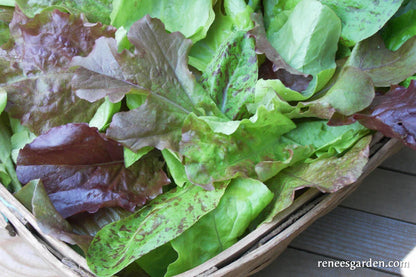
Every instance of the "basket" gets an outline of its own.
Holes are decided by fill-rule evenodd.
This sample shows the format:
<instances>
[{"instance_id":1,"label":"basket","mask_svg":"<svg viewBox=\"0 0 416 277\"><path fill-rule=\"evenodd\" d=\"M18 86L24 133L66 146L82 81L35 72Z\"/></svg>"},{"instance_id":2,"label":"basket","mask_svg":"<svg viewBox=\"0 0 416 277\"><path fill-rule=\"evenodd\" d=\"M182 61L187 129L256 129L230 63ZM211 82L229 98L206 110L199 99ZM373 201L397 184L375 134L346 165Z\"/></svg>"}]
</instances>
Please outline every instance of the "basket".
<instances>
[{"instance_id":1,"label":"basket","mask_svg":"<svg viewBox=\"0 0 416 277\"><path fill-rule=\"evenodd\" d=\"M291 206L276 216L272 222L263 224L240 240L235 244L201 265L194 268L177 276L183 277L198 276L249 276L259 271L265 267L284 251L292 240L316 220L333 209L345 198L356 189L363 180L368 175L389 156L401 149L402 145L397 139L388 139L377 133L373 138L370 149L370 159L359 179L354 183L332 194L324 194L313 188L304 190L295 200ZM39 256L55 270L57 276L69 276L73 277L86 276L95 276L88 268L86 260L66 244L43 233L32 214L0 184L0 211L7 220L7 222L0 217L0 228L7 229L10 235L20 236L33 247Z\"/></svg>"}]
</instances>

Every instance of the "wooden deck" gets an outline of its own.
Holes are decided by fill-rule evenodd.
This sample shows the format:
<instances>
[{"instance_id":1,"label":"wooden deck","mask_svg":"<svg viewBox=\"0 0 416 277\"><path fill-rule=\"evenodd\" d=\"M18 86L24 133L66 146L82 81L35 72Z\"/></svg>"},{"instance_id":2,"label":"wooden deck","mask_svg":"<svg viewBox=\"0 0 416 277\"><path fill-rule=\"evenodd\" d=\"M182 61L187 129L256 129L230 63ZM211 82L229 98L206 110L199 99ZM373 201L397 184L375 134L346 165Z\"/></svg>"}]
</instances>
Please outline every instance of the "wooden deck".
<instances>
[{"instance_id":1,"label":"wooden deck","mask_svg":"<svg viewBox=\"0 0 416 277\"><path fill-rule=\"evenodd\" d=\"M336 276L378 276L382 277L395 276L416 276L416 151L404 149L387 160L369 176L364 181L356 191L334 210L317 221L291 243L288 249L269 266L254 276L261 277ZM404 261L403 268L397 267L386 267L358 268L354 270L347 268L328 268L318 267L318 262L330 262L371 261L384 261L387 265L389 261Z\"/></svg>"}]
</instances>

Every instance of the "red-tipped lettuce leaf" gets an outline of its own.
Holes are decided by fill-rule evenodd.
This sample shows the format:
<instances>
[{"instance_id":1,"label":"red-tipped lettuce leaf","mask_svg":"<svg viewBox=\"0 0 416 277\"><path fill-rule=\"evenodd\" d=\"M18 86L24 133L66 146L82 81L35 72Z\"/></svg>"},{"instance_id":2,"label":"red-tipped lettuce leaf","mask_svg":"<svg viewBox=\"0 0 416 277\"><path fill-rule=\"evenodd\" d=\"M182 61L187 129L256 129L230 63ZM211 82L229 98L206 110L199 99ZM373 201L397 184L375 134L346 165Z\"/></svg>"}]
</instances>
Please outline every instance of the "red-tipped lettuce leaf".
<instances>
[{"instance_id":1,"label":"red-tipped lettuce leaf","mask_svg":"<svg viewBox=\"0 0 416 277\"><path fill-rule=\"evenodd\" d=\"M161 193L164 185L168 184L169 180L162 168L164 164L161 160L161 155L157 152L152 152L147 155L127 169L124 166L123 149L121 145L99 133L96 128L92 128L85 124L68 124L53 129L35 139L32 143L27 145L20 151L17 163L17 174L20 181L26 183L34 179L41 179L52 202L60 214L65 218L84 211L95 212L102 207L110 207L119 206L132 211L137 206L141 206Z\"/></svg>"},{"instance_id":2,"label":"red-tipped lettuce leaf","mask_svg":"<svg viewBox=\"0 0 416 277\"><path fill-rule=\"evenodd\" d=\"M72 122L88 122L94 114L100 103L91 104L84 100L77 98L72 91L70 82L74 73L70 66L70 62L74 56L86 55L91 51L96 39L102 36L113 37L115 29L111 27L104 27L100 24L91 24L85 21L79 16L72 15L58 11L46 11L36 16L32 19L25 17L17 7L14 17L10 25L12 41L7 50L1 51L0 56L1 67L6 72L6 76L2 78L2 87L7 91L8 97L7 111L14 117L20 119L23 125L27 126L34 133L38 135L53 127Z\"/></svg>"},{"instance_id":3,"label":"red-tipped lettuce leaf","mask_svg":"<svg viewBox=\"0 0 416 277\"><path fill-rule=\"evenodd\" d=\"M370 129L376 130L384 134L385 136L399 139L407 146L416 150L416 81L412 81L408 88L397 86L393 86L387 93L378 95L375 98L372 104L368 108L361 112L353 115L354 119L359 121L361 124Z\"/></svg>"},{"instance_id":4,"label":"red-tipped lettuce leaf","mask_svg":"<svg viewBox=\"0 0 416 277\"><path fill-rule=\"evenodd\" d=\"M116 114L108 130L109 137L116 139L134 151L146 146L153 146L159 149L170 148L176 149L180 138L181 128L186 115L192 112L201 113L197 108L200 104L206 107L214 104L207 94L197 85L194 77L187 67L187 56L192 43L181 34L177 32L168 34L163 24L160 20L146 16L131 26L128 33L128 39L135 47L134 54L126 49L121 53L117 53L117 47L115 39L97 39L96 47L87 58L74 58L73 65L80 66L72 82L78 96L92 102L108 96L111 101L116 102L120 100L131 91L138 91L148 96L146 102L136 109L129 112ZM127 127L134 124L133 129Z\"/></svg>"}]
</instances>

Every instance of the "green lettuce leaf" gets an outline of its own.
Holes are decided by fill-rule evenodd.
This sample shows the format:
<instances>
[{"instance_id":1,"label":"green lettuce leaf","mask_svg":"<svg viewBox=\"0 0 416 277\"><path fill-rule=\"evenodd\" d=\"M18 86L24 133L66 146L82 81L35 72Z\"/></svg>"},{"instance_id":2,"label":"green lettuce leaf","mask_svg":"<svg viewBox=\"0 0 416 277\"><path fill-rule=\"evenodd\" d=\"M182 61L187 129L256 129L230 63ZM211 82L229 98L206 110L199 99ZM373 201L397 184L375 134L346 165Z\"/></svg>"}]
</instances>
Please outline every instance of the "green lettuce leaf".
<instances>
[{"instance_id":1,"label":"green lettuce leaf","mask_svg":"<svg viewBox=\"0 0 416 277\"><path fill-rule=\"evenodd\" d=\"M16 174L15 165L12 160L12 145L11 141L12 131L11 131L9 118L6 113L0 113L0 164L2 168L2 180L4 181L3 185L8 185L7 188L14 192L20 190L22 186L18 179Z\"/></svg>"},{"instance_id":2,"label":"green lettuce leaf","mask_svg":"<svg viewBox=\"0 0 416 277\"><path fill-rule=\"evenodd\" d=\"M224 192L228 182L217 185L216 189L208 191L198 186L190 185L172 190L161 195L144 207L130 216L109 224L99 231L93 240L88 250L87 257L87 261L91 269L95 273L100 276L111 276L119 271L145 254L177 237L192 226L203 216L215 208L218 204Z\"/></svg>"},{"instance_id":3,"label":"green lettuce leaf","mask_svg":"<svg viewBox=\"0 0 416 277\"><path fill-rule=\"evenodd\" d=\"M371 36L381 29L385 24L396 12L400 7L403 1L404 0L362 0L358 1L354 0L320 0L321 2L329 7L338 15L342 22L342 30L341 39L344 45L351 46Z\"/></svg>"},{"instance_id":4,"label":"green lettuce leaf","mask_svg":"<svg viewBox=\"0 0 416 277\"><path fill-rule=\"evenodd\" d=\"M191 49L189 56L189 64L201 71L204 71L206 67L212 60L219 50L219 47L227 41L229 37L233 37L235 32L244 31L248 31L253 27L253 23L250 18L251 13L253 12L253 8L249 5L246 4L244 0L218 0L214 7L215 15L215 19L208 31L206 38L196 43Z\"/></svg>"},{"instance_id":5,"label":"green lettuce leaf","mask_svg":"<svg viewBox=\"0 0 416 277\"><path fill-rule=\"evenodd\" d=\"M92 102L107 96L111 102L119 102L128 93L147 95L146 101L136 109L115 114L111 124L107 131L108 136L120 142L133 151L137 151L146 146L151 146L161 149L167 148L175 150L180 139L182 124L188 113L193 112L200 114L205 113L204 109L209 111L215 109L215 104L196 82L194 77L187 67L187 56L191 42L178 32L169 34L165 31L163 23L159 20L147 16L131 26L128 35L130 42L136 47L134 53L126 50L118 54L115 39L99 38L94 49L86 58L78 57L74 58L72 65L81 66L77 70L72 82L77 95L82 98Z\"/></svg>"},{"instance_id":6,"label":"green lettuce leaf","mask_svg":"<svg viewBox=\"0 0 416 277\"><path fill-rule=\"evenodd\" d=\"M169 172L173 179L175 184L180 187L184 186L185 183L189 182L188 178L186 176L185 168L180 158L177 153L168 149L165 149L161 151L166 163L167 167L169 170Z\"/></svg>"},{"instance_id":7,"label":"green lettuce leaf","mask_svg":"<svg viewBox=\"0 0 416 277\"><path fill-rule=\"evenodd\" d=\"M371 77L376 87L388 87L393 84L397 84L404 80L416 72L416 36L408 40L396 51L392 51L386 48L380 35L375 35L367 39L358 43L354 48L346 64L360 68Z\"/></svg>"},{"instance_id":8,"label":"green lettuce leaf","mask_svg":"<svg viewBox=\"0 0 416 277\"><path fill-rule=\"evenodd\" d=\"M362 110L370 105L375 95L373 83L369 75L358 68L346 65L336 77L335 82L325 93L315 100L295 103L297 105L292 105L283 99L291 98L296 92L284 86L280 80L257 80L254 103L248 105L248 110L253 113L261 104L269 110L275 109L290 118L315 117L325 119L330 119L336 113L348 116L353 114Z\"/></svg>"},{"instance_id":9,"label":"green lettuce leaf","mask_svg":"<svg viewBox=\"0 0 416 277\"><path fill-rule=\"evenodd\" d=\"M89 126L94 127L95 127L101 131L105 131L111 123L112 117L115 113L119 112L121 107L121 102L119 102L113 103L106 98L105 100L97 110L95 114L92 118L89 123Z\"/></svg>"},{"instance_id":10,"label":"green lettuce leaf","mask_svg":"<svg viewBox=\"0 0 416 277\"><path fill-rule=\"evenodd\" d=\"M324 86L334 74L336 66L335 61L335 56L341 31L341 22L337 15L329 8L318 1L312 0L304 0L297 4L287 21L277 32L273 33L270 30L267 34L268 38L273 46L286 62L299 71L313 75L314 77L311 83L306 91L302 91L302 97L284 99L288 101L307 99Z\"/></svg>"},{"instance_id":11,"label":"green lettuce leaf","mask_svg":"<svg viewBox=\"0 0 416 277\"><path fill-rule=\"evenodd\" d=\"M289 17L291 13L296 6L301 0L289 0L285 1L277 0L263 0L264 10L264 19L265 27L267 31L273 33L279 31L281 27L285 24Z\"/></svg>"},{"instance_id":12,"label":"green lettuce leaf","mask_svg":"<svg viewBox=\"0 0 416 277\"><path fill-rule=\"evenodd\" d=\"M254 220L273 198L273 194L262 182L252 179L237 178L230 183L221 200L217 208L205 216L189 229L171 242L172 246L178 254L178 259L173 263L169 265L165 276L172 276L181 273L198 265L213 257L237 242L238 238L243 235L252 220Z\"/></svg>"},{"instance_id":13,"label":"green lettuce leaf","mask_svg":"<svg viewBox=\"0 0 416 277\"><path fill-rule=\"evenodd\" d=\"M364 166L367 164L369 153L369 144L371 141L371 136L367 136L358 141L350 150L340 157L334 156L316 160L310 163L299 163L282 171L273 178L265 183L275 195L271 206L267 207L269 214L265 222L271 221L276 214L290 206L294 198L294 192L299 189L306 187L314 187L324 192L334 192L356 181L363 171Z\"/></svg>"},{"instance_id":14,"label":"green lettuce leaf","mask_svg":"<svg viewBox=\"0 0 416 277\"><path fill-rule=\"evenodd\" d=\"M116 27L122 27L128 31L132 24L146 15L159 19L165 24L166 28L169 32L174 32L178 31L188 38L195 42L205 37L208 30L213 21L215 16L212 5L212 0L178 0L173 2L168 0L161 0L157 1L147 0L138 1L120 0L113 0L113 9L111 15L111 24Z\"/></svg>"},{"instance_id":15,"label":"green lettuce leaf","mask_svg":"<svg viewBox=\"0 0 416 277\"><path fill-rule=\"evenodd\" d=\"M4 89L0 88L0 115L3 112L6 106L7 102L7 93Z\"/></svg>"},{"instance_id":16,"label":"green lettuce leaf","mask_svg":"<svg viewBox=\"0 0 416 277\"><path fill-rule=\"evenodd\" d=\"M386 26L383 28L381 33L387 48L393 51L397 50L409 39L416 35L416 9L412 9L401 15L393 18L387 22Z\"/></svg>"},{"instance_id":17,"label":"green lettuce leaf","mask_svg":"<svg viewBox=\"0 0 416 277\"><path fill-rule=\"evenodd\" d=\"M275 111L268 111L265 107L260 107L253 117L239 121L222 121L217 118L208 118L200 117L190 114L184 124L180 152L184 157L185 170L190 181L197 184L210 186L213 182L231 179L239 176L252 177L263 181L277 174L280 170L301 159L308 157L311 151L310 147L305 147L280 140L281 135L295 128L295 124L290 119Z\"/></svg>"},{"instance_id":18,"label":"green lettuce leaf","mask_svg":"<svg viewBox=\"0 0 416 277\"><path fill-rule=\"evenodd\" d=\"M112 9L112 0L16 0L16 2L25 14L32 17L46 9L50 10L58 8L60 10L78 14L80 13L84 13L91 22L101 22L105 24L110 24L110 13Z\"/></svg>"},{"instance_id":19,"label":"green lettuce leaf","mask_svg":"<svg viewBox=\"0 0 416 277\"><path fill-rule=\"evenodd\" d=\"M245 104L252 102L254 95L254 90L258 75L258 69L257 58L255 50L254 40L246 35L246 32L238 32L223 44L215 57L202 74L200 82L214 100L221 111L231 119L239 118L245 111Z\"/></svg>"}]
</instances>

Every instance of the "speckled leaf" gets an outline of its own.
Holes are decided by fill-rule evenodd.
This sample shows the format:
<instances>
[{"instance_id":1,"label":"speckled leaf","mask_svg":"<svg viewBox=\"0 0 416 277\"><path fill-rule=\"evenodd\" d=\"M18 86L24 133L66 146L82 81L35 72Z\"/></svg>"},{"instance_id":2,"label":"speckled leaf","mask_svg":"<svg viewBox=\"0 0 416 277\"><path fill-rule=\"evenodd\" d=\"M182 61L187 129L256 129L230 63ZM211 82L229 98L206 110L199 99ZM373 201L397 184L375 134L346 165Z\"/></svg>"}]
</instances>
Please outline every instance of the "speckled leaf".
<instances>
[{"instance_id":1,"label":"speckled leaf","mask_svg":"<svg viewBox=\"0 0 416 277\"><path fill-rule=\"evenodd\" d=\"M85 58L74 58L72 65L80 66L72 82L78 96L89 101L95 101L106 96L113 102L118 102L130 91L139 92L148 96L147 101L136 109L129 112L116 114L107 132L109 136L121 142L135 152L145 146L153 146L160 149L169 148L175 148L180 137L180 129L183 121L187 114L192 111L199 113L197 105L215 105L209 97L197 85L194 77L187 67L187 55L192 42L179 33L167 34L161 21L147 16L132 25L128 33L129 40L135 47L134 54L126 50L118 54L115 39L102 38L96 41L96 46L89 56ZM133 124L135 128L128 128Z\"/></svg>"},{"instance_id":2,"label":"speckled leaf","mask_svg":"<svg viewBox=\"0 0 416 277\"><path fill-rule=\"evenodd\" d=\"M386 48L380 35L375 35L355 45L347 64L360 68L371 77L376 87L388 87L391 85L399 83L416 72L416 37L411 38L396 51L392 51Z\"/></svg>"},{"instance_id":3,"label":"speckled leaf","mask_svg":"<svg viewBox=\"0 0 416 277\"><path fill-rule=\"evenodd\" d=\"M87 257L87 261L91 269L95 273L100 276L111 276L142 256L154 249L177 237L189 228L203 216L215 208L218 204L225 190L227 183L218 184L215 190L208 191L198 186L188 185L182 188L174 189L161 195L147 205L143 208L132 215L121 220L107 225L96 234L88 250Z\"/></svg>"},{"instance_id":4,"label":"speckled leaf","mask_svg":"<svg viewBox=\"0 0 416 277\"><path fill-rule=\"evenodd\" d=\"M96 128L91 128L86 124L68 124L63 126L57 127L38 137L31 143L25 146L19 153L17 164L17 174L21 182L25 184L34 179L41 179L48 194L53 204L60 214L65 218L84 211L95 212L102 207L110 207L119 206L132 211L137 206L141 206L158 195L162 193L162 187L170 182L162 168L164 164L161 160L160 154L150 153L127 169L124 167L123 146L101 135Z\"/></svg>"},{"instance_id":5,"label":"speckled leaf","mask_svg":"<svg viewBox=\"0 0 416 277\"><path fill-rule=\"evenodd\" d=\"M289 206L293 202L294 196L294 192L299 189L306 187L314 187L324 192L334 192L356 181L363 171L364 166L367 164L369 153L369 144L371 141L371 136L367 136L358 141L352 148L341 157L334 156L323 159L319 159L310 163L299 163L282 171L275 177L269 180L266 184L275 194L274 203L269 209L269 214L266 221L271 221L275 215Z\"/></svg>"},{"instance_id":6,"label":"speckled leaf","mask_svg":"<svg viewBox=\"0 0 416 277\"><path fill-rule=\"evenodd\" d=\"M210 186L213 182L231 179L238 176L257 178L263 181L273 176L292 163L309 156L311 149L294 143L280 140L281 135L296 127L293 122L278 112L272 111L267 111L264 107L260 107L257 113L252 118L234 122L215 120L215 118L199 118L192 114L187 119L184 125L180 148L180 152L184 157L185 169L189 180L197 184Z\"/></svg>"},{"instance_id":7,"label":"speckled leaf","mask_svg":"<svg viewBox=\"0 0 416 277\"><path fill-rule=\"evenodd\" d=\"M258 71L257 58L254 46L254 40L246 35L246 32L237 32L221 46L217 54L209 65L208 65L201 78L201 82L222 112L233 120L245 110L245 104L252 102L254 95L254 90L258 75Z\"/></svg>"},{"instance_id":8,"label":"speckled leaf","mask_svg":"<svg viewBox=\"0 0 416 277\"><path fill-rule=\"evenodd\" d=\"M217 208L208 214L180 236L171 242L172 246L178 253L178 259L168 266L166 276L173 276L180 273L197 266L234 244L244 233L252 220L254 220L273 198L273 194L262 182L252 179L238 178L231 181L220 202Z\"/></svg>"},{"instance_id":9,"label":"speckled leaf","mask_svg":"<svg viewBox=\"0 0 416 277\"><path fill-rule=\"evenodd\" d=\"M344 44L350 46L373 35L384 26L387 21L392 17L402 4L403 0L325 0L319 0L324 4L330 7L340 18L342 22L342 31L341 36Z\"/></svg>"},{"instance_id":10,"label":"speckled leaf","mask_svg":"<svg viewBox=\"0 0 416 277\"><path fill-rule=\"evenodd\" d=\"M2 86L8 93L8 103L6 109L13 117L17 118L34 133L38 135L53 127L72 122L88 122L94 114L100 103L91 104L84 100L77 98L72 91L70 82L73 76L73 72L69 65L72 58L77 55L85 55L89 53L98 37L114 35L114 28L106 28L99 24L89 24L85 22L78 16L70 15L56 10L42 13L31 19L27 18L17 9L10 25L11 32L14 44L7 52L3 51L0 56L1 63L8 64Z\"/></svg>"}]
</instances>

